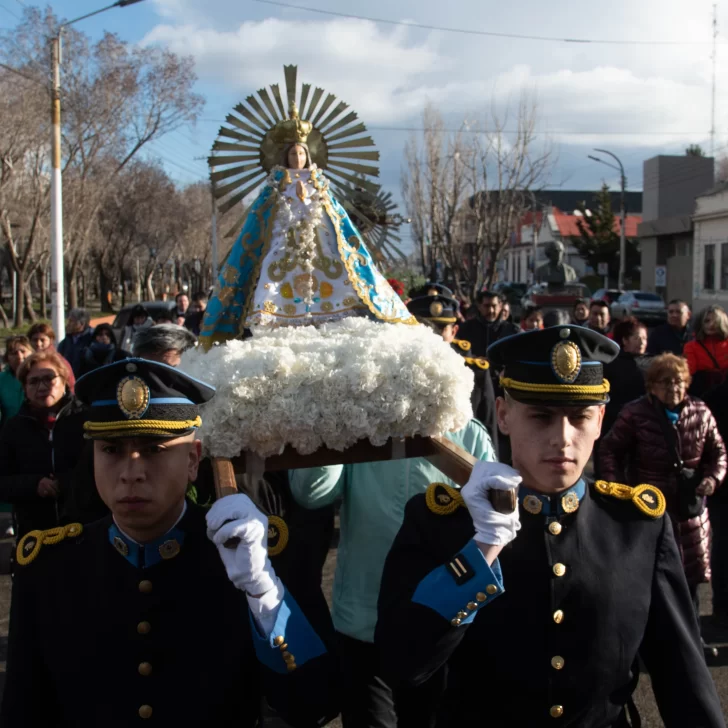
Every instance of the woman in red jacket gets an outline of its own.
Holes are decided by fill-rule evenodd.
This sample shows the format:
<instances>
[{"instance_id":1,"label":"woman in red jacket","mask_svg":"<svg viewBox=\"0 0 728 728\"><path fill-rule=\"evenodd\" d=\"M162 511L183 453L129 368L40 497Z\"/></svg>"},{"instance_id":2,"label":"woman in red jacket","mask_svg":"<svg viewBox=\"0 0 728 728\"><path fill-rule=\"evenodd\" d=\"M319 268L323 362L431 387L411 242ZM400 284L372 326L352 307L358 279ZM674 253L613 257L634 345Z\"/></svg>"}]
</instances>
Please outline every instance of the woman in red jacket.
<instances>
[{"instance_id":1,"label":"woman in red jacket","mask_svg":"<svg viewBox=\"0 0 728 728\"><path fill-rule=\"evenodd\" d=\"M693 380L691 393L699 397L710 388L723 382L728 371L728 316L723 308L717 305L711 305L698 312L695 323L695 340L685 344L683 354L687 361Z\"/></svg>"},{"instance_id":2,"label":"woman in red jacket","mask_svg":"<svg viewBox=\"0 0 728 728\"><path fill-rule=\"evenodd\" d=\"M655 358L648 369L646 379L647 395L624 406L612 428L603 440L599 454L600 475L604 480L632 485L647 483L656 486L665 494L668 514L671 518L691 593L697 610L697 591L699 583L710 581L710 522L704 498L713 494L726 476L726 449L713 416L704 402L686 395L691 376L686 361L672 354L665 354ZM685 517L686 503L691 499L685 496L692 496L693 517ZM680 475L681 468L695 470L694 479L688 484L685 471Z\"/></svg>"}]
</instances>

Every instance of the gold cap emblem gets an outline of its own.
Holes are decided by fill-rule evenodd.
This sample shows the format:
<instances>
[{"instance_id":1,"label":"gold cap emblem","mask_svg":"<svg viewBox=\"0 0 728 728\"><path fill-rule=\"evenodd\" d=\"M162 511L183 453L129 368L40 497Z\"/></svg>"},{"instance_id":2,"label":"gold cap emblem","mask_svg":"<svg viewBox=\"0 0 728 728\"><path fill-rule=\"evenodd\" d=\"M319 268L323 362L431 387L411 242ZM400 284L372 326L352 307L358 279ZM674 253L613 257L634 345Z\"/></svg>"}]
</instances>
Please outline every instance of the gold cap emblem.
<instances>
[{"instance_id":1,"label":"gold cap emblem","mask_svg":"<svg viewBox=\"0 0 728 728\"><path fill-rule=\"evenodd\" d=\"M429 308L431 316L435 317L439 317L442 313L444 309L443 304L437 301L431 303Z\"/></svg>"},{"instance_id":2,"label":"gold cap emblem","mask_svg":"<svg viewBox=\"0 0 728 728\"><path fill-rule=\"evenodd\" d=\"M130 376L121 380L117 388L117 400L120 410L130 419L140 419L144 414L149 406L150 394L149 389L144 380L136 376Z\"/></svg>"},{"instance_id":3,"label":"gold cap emblem","mask_svg":"<svg viewBox=\"0 0 728 728\"><path fill-rule=\"evenodd\" d=\"M560 380L565 383L573 383L577 378L581 369L582 359L580 349L574 342L568 341L563 341L555 345L553 349L551 358L553 371Z\"/></svg>"}]
</instances>

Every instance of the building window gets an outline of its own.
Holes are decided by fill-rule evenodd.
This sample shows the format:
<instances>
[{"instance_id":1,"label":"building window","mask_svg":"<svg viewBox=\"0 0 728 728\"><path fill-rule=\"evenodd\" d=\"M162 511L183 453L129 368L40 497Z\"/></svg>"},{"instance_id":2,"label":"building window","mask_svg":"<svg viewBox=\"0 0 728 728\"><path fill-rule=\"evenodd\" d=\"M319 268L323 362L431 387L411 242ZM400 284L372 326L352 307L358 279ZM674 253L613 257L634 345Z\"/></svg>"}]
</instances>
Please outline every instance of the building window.
<instances>
[{"instance_id":1,"label":"building window","mask_svg":"<svg viewBox=\"0 0 728 728\"><path fill-rule=\"evenodd\" d=\"M721 246L721 275L720 286L721 290L728 290L728 243L723 243Z\"/></svg>"},{"instance_id":2,"label":"building window","mask_svg":"<svg viewBox=\"0 0 728 728\"><path fill-rule=\"evenodd\" d=\"M703 289L713 290L715 286L715 244L704 245L704 268Z\"/></svg>"}]
</instances>

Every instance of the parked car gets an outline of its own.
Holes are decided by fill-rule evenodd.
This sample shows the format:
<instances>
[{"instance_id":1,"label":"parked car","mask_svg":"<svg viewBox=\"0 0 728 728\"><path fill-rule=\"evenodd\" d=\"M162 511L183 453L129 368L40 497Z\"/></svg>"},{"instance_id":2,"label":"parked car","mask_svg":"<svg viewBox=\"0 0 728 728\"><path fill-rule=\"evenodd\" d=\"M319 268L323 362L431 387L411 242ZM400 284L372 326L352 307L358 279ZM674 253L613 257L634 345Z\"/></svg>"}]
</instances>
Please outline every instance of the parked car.
<instances>
[{"instance_id":1,"label":"parked car","mask_svg":"<svg viewBox=\"0 0 728 728\"><path fill-rule=\"evenodd\" d=\"M600 300L604 301L610 306L617 301L624 292L624 291L617 289L599 289L592 295L592 300Z\"/></svg>"},{"instance_id":2,"label":"parked car","mask_svg":"<svg viewBox=\"0 0 728 728\"><path fill-rule=\"evenodd\" d=\"M121 344L124 334L124 329L130 322L129 320L132 309L139 304L133 303L125 306L118 312L112 326L117 342ZM170 313L176 309L176 303L173 298L171 301L163 301L143 302L144 306L147 310L152 319L156 321L163 312Z\"/></svg>"},{"instance_id":3,"label":"parked car","mask_svg":"<svg viewBox=\"0 0 728 728\"><path fill-rule=\"evenodd\" d=\"M613 319L621 319L632 315L646 324L655 324L664 323L667 319L667 313L665 304L662 298L657 294L643 291L625 291L617 301L611 304L611 314Z\"/></svg>"}]
</instances>

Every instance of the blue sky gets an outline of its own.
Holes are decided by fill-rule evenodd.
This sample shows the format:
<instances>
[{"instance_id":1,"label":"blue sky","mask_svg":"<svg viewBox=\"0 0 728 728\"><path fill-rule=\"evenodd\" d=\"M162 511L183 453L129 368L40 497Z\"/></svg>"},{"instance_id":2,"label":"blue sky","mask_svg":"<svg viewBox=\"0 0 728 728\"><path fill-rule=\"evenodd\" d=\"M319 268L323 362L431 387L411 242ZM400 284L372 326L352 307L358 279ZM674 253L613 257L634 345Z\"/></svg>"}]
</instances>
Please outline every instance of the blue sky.
<instances>
[{"instance_id":1,"label":"blue sky","mask_svg":"<svg viewBox=\"0 0 728 728\"><path fill-rule=\"evenodd\" d=\"M464 119L483 118L491 104L501 108L524 88L537 94L540 129L547 132L559 156L551 184L567 189L597 189L604 179L616 187L618 175L586 158L594 146L608 148L620 156L625 165L630 189L642 189L642 160L658 153L682 153L688 143L709 144L711 63L710 58L712 0L693 0L689 5L682 0L614 0L606 5L602 0L521 0L510 4L497 0L290 0L295 4L373 17L435 25L548 36L637 41L689 41L683 45L632 45L555 43L475 36L333 17L246 0L147 0L127 8L112 10L77 26L94 38L107 28L132 42L161 44L195 57L199 90L208 100L198 126L176 132L155 143L153 149L180 184L207 176L206 164L194 157L206 157L222 120L235 103L257 88L283 82L282 65L296 62L301 76L349 102L368 126L382 154L381 182L398 197L402 150L409 133L391 129L420 126L419 116L428 99L441 106L454 127ZM728 78L728 9L719 13L721 33L717 59L718 75L716 148L728 152L728 107L723 79ZM52 9L68 19L104 6L104 0L53 0ZM13 26L25 0L0 0L0 25Z\"/></svg>"}]
</instances>

